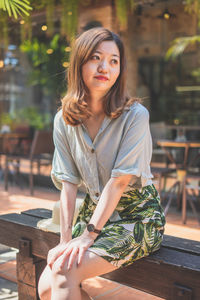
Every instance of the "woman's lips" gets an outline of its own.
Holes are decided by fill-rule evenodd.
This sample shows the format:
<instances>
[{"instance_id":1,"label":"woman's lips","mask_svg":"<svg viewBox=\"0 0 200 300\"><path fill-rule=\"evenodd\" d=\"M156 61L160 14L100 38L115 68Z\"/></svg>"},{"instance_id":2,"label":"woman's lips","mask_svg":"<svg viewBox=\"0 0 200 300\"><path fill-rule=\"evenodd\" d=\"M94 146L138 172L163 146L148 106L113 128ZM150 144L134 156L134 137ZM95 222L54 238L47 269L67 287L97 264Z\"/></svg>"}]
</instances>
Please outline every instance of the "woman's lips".
<instances>
[{"instance_id":1,"label":"woman's lips","mask_svg":"<svg viewBox=\"0 0 200 300\"><path fill-rule=\"evenodd\" d=\"M108 80L108 78L104 76L95 76L95 78L99 80L106 81Z\"/></svg>"}]
</instances>

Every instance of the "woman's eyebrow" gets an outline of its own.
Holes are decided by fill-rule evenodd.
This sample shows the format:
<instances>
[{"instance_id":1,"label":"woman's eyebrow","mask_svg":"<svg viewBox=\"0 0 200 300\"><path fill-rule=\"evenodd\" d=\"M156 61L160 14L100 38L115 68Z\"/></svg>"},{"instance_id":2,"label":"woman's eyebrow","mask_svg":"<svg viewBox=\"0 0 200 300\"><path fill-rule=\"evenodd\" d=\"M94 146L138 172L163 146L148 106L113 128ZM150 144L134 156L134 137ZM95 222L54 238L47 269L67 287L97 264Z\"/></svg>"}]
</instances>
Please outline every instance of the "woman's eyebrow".
<instances>
[{"instance_id":1,"label":"woman's eyebrow","mask_svg":"<svg viewBox=\"0 0 200 300\"><path fill-rule=\"evenodd\" d=\"M97 53L102 54L102 52L98 50L97 50L93 53ZM115 56L119 58L119 55L115 54L111 54L111 56Z\"/></svg>"}]
</instances>

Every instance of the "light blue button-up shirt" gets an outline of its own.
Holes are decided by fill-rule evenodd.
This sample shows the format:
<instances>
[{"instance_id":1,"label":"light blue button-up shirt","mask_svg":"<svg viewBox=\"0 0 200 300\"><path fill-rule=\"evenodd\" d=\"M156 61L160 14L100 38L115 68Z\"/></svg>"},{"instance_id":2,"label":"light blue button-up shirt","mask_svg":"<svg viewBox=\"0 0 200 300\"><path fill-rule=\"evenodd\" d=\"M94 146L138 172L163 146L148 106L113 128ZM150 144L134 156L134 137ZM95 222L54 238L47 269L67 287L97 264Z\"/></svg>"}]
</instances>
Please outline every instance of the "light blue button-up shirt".
<instances>
[{"instance_id":1,"label":"light blue button-up shirt","mask_svg":"<svg viewBox=\"0 0 200 300\"><path fill-rule=\"evenodd\" d=\"M70 125L66 125L63 119L61 110L56 114L54 122L54 138L55 150L53 160L51 176L56 188L61 189L62 185L62 181L68 181L75 184L79 184L84 183L89 194L93 201L97 204L104 187L111 177L118 177L121 175L132 174L133 177L131 182L124 193L131 188L137 187L137 188L152 184L152 175L150 169L150 164L152 153L152 141L149 126L149 114L146 108L136 101L131 107L125 109L121 116L116 119L111 119L106 116L98 133L92 143L92 141L84 125L82 124L75 127Z\"/></svg>"}]
</instances>

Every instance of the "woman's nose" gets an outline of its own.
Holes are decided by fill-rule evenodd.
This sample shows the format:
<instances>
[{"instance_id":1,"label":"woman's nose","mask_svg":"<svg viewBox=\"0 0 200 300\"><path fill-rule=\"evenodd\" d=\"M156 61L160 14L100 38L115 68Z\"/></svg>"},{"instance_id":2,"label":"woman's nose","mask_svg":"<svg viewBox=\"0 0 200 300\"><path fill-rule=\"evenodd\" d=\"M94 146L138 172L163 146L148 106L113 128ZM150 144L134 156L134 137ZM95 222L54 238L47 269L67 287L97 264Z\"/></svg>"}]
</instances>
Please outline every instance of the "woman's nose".
<instances>
[{"instance_id":1,"label":"woman's nose","mask_svg":"<svg viewBox=\"0 0 200 300\"><path fill-rule=\"evenodd\" d=\"M98 67L98 71L101 72L107 72L108 71L108 67L106 62L104 61L100 62L100 63Z\"/></svg>"}]
</instances>

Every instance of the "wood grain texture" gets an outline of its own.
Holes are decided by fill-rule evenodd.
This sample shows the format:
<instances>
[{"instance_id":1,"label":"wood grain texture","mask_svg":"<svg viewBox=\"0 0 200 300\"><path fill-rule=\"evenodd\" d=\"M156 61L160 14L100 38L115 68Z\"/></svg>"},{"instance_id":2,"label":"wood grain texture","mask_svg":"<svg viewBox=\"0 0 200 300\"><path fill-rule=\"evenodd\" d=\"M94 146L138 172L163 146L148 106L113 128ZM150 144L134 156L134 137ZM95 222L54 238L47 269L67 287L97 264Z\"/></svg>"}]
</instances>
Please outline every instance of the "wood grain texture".
<instances>
[{"instance_id":1,"label":"wood grain texture","mask_svg":"<svg viewBox=\"0 0 200 300\"><path fill-rule=\"evenodd\" d=\"M36 227L37 221L38 223L38 218L33 217L24 215L12 214L10 216L8 215L4 218L0 217L0 243L12 247L19 249L19 240L23 238L31 241L32 254L36 256L41 258L46 259L48 251L59 243L59 235L57 234L42 231Z\"/></svg>"},{"instance_id":2,"label":"wood grain texture","mask_svg":"<svg viewBox=\"0 0 200 300\"><path fill-rule=\"evenodd\" d=\"M27 285L22 282L18 282L18 299L21 300L39 300L39 296L38 298L37 293L36 287L34 287Z\"/></svg>"}]
</instances>

